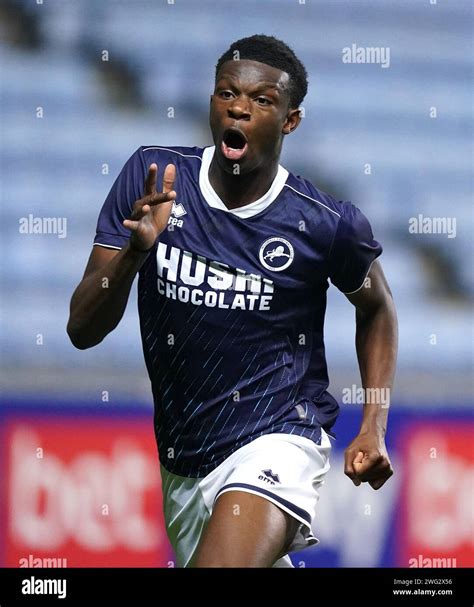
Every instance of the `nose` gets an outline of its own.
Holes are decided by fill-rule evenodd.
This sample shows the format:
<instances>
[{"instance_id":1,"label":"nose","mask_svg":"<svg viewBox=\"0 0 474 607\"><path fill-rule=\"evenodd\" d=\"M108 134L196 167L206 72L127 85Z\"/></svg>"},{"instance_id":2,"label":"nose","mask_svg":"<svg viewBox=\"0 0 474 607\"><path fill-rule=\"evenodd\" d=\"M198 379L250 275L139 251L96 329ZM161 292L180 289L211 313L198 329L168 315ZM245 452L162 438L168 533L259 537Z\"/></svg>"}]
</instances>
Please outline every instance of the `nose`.
<instances>
[{"instance_id":1,"label":"nose","mask_svg":"<svg viewBox=\"0 0 474 607\"><path fill-rule=\"evenodd\" d=\"M228 109L228 113L229 117L239 120L250 120L251 114L248 100L245 100L243 96L239 96L234 99L234 101Z\"/></svg>"}]
</instances>

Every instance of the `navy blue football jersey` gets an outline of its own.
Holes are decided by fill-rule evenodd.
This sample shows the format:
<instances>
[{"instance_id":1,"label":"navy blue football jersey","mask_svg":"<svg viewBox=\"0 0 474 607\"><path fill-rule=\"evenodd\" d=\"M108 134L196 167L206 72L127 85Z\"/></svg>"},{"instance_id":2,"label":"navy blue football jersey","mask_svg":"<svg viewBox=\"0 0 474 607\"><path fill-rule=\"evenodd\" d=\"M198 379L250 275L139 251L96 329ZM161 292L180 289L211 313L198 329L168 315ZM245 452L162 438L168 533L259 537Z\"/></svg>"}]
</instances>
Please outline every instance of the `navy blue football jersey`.
<instances>
[{"instance_id":1,"label":"navy blue football jersey","mask_svg":"<svg viewBox=\"0 0 474 607\"><path fill-rule=\"evenodd\" d=\"M121 225L131 214L134 202L142 197L148 166L158 164L158 184L162 183L164 168L169 163L176 165L175 200L167 227L156 243L139 273L138 302L144 356L151 382L155 409L155 431L162 465L172 473L190 477L204 477L235 450L266 433L288 433L306 437L318 443L322 428L329 432L338 414L338 404L329 393L323 336L328 279L347 295L361 288L371 264L382 251L365 216L351 202L340 202L280 166L270 189L261 199L230 211L211 186L208 175L215 147L197 148L151 146L139 148L126 163L111 190L100 213L94 245L119 249L126 245L131 233Z\"/></svg>"}]
</instances>

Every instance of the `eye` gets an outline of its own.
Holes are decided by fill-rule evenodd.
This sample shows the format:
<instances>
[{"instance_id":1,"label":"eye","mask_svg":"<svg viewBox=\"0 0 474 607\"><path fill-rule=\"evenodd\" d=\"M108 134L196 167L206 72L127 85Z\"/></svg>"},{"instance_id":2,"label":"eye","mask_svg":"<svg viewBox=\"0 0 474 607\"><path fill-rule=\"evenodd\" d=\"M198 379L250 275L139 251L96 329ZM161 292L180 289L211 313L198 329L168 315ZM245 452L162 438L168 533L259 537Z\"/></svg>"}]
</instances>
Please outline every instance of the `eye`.
<instances>
[{"instance_id":1,"label":"eye","mask_svg":"<svg viewBox=\"0 0 474 607\"><path fill-rule=\"evenodd\" d=\"M219 96L224 99L228 99L232 98L233 94L231 91L226 90L219 92Z\"/></svg>"},{"instance_id":2,"label":"eye","mask_svg":"<svg viewBox=\"0 0 474 607\"><path fill-rule=\"evenodd\" d=\"M258 97L257 96L256 101L259 105L271 105L271 101L268 99L264 97Z\"/></svg>"}]
</instances>

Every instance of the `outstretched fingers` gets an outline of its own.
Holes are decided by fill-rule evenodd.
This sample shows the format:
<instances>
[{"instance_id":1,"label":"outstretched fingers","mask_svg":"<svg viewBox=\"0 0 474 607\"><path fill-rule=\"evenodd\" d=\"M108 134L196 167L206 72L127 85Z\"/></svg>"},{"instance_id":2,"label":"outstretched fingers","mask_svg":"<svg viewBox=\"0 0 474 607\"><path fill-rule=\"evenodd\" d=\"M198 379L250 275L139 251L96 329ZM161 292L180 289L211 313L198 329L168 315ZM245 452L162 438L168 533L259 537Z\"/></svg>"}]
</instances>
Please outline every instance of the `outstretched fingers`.
<instances>
[{"instance_id":1,"label":"outstretched fingers","mask_svg":"<svg viewBox=\"0 0 474 607\"><path fill-rule=\"evenodd\" d=\"M172 164L168 164L165 169L163 179L163 193L168 194L174 193L173 189L176 176L176 167Z\"/></svg>"},{"instance_id":2,"label":"outstretched fingers","mask_svg":"<svg viewBox=\"0 0 474 607\"><path fill-rule=\"evenodd\" d=\"M153 195L156 191L156 184L158 171L158 167L156 163L152 163L149 168L147 176L145 182L145 196Z\"/></svg>"}]
</instances>

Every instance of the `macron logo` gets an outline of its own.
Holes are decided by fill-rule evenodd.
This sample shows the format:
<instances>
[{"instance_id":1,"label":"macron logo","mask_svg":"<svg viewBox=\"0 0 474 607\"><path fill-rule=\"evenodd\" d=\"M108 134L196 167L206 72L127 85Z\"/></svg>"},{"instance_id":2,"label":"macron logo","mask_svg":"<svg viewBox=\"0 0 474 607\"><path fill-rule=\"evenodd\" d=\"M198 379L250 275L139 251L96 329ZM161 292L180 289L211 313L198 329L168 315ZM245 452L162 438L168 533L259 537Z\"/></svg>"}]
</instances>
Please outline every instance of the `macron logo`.
<instances>
[{"instance_id":1,"label":"macron logo","mask_svg":"<svg viewBox=\"0 0 474 607\"><path fill-rule=\"evenodd\" d=\"M271 469L265 469L267 470L262 470L263 475L259 475L258 480L262 480L271 485L275 485L277 483L281 484L278 474L273 473Z\"/></svg>"}]
</instances>

